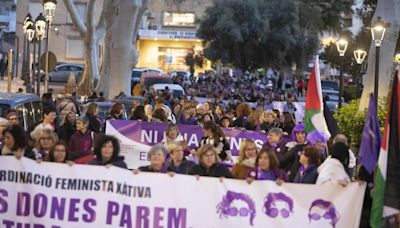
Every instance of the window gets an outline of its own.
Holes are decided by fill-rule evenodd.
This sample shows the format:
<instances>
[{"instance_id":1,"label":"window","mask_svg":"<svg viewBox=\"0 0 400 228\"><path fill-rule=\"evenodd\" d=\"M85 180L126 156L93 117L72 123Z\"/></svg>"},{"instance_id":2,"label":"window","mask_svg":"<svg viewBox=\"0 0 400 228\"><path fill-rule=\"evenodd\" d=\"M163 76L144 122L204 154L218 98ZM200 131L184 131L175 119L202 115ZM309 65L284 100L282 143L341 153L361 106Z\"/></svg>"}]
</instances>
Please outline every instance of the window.
<instances>
[{"instance_id":1,"label":"window","mask_svg":"<svg viewBox=\"0 0 400 228\"><path fill-rule=\"evenodd\" d=\"M19 104L15 106L15 110L17 111L17 114L19 121L20 124L23 124L25 130L29 130L28 127L27 125L26 127L26 124L24 120L24 109L22 105L23 104Z\"/></svg>"},{"instance_id":2,"label":"window","mask_svg":"<svg viewBox=\"0 0 400 228\"><path fill-rule=\"evenodd\" d=\"M82 39L71 38L67 38L66 43L66 58L69 59L84 59L84 43Z\"/></svg>"},{"instance_id":3,"label":"window","mask_svg":"<svg viewBox=\"0 0 400 228\"><path fill-rule=\"evenodd\" d=\"M58 68L57 71L68 71L69 69L69 67L67 66L62 66Z\"/></svg>"},{"instance_id":4,"label":"window","mask_svg":"<svg viewBox=\"0 0 400 228\"><path fill-rule=\"evenodd\" d=\"M70 66L70 71L82 71L82 68L81 68L77 66Z\"/></svg>"},{"instance_id":5,"label":"window","mask_svg":"<svg viewBox=\"0 0 400 228\"><path fill-rule=\"evenodd\" d=\"M42 105L40 101L36 101L32 102L34 116L35 118L35 123L38 122L40 122L42 119Z\"/></svg>"},{"instance_id":6,"label":"window","mask_svg":"<svg viewBox=\"0 0 400 228\"><path fill-rule=\"evenodd\" d=\"M87 4L85 3L74 3L75 6L77 10L79 16L83 21L85 24L86 20L87 8ZM68 24L72 24L73 22L71 17L69 13L67 13L67 22Z\"/></svg>"},{"instance_id":7,"label":"window","mask_svg":"<svg viewBox=\"0 0 400 228\"><path fill-rule=\"evenodd\" d=\"M8 6L0 6L0 15L9 16L10 12L10 9L12 9Z\"/></svg>"},{"instance_id":8,"label":"window","mask_svg":"<svg viewBox=\"0 0 400 228\"><path fill-rule=\"evenodd\" d=\"M163 26L167 26L184 27L195 27L195 14L193 13L183 13L167 12L163 12L162 22Z\"/></svg>"},{"instance_id":9,"label":"window","mask_svg":"<svg viewBox=\"0 0 400 228\"><path fill-rule=\"evenodd\" d=\"M29 102L23 104L24 106L25 112L28 128L29 129L31 129L33 125L34 127L35 122L34 115L31 103Z\"/></svg>"}]
</instances>

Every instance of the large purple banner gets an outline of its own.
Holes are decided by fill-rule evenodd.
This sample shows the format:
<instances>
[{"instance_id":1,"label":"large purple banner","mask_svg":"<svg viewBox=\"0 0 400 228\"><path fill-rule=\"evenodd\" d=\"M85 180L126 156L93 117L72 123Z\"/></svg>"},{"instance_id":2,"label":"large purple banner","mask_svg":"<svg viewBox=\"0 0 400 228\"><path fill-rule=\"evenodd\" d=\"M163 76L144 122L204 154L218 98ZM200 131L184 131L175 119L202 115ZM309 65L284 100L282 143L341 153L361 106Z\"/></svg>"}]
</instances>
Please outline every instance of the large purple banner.
<instances>
[{"instance_id":1,"label":"large purple banner","mask_svg":"<svg viewBox=\"0 0 400 228\"><path fill-rule=\"evenodd\" d=\"M126 120L112 120L107 122L106 133L117 137L120 141L122 145L122 155L125 156L129 166L135 168L139 165L147 164L147 150L153 145L162 142L165 136L165 131L167 124ZM234 156L238 156L240 143L244 139L253 139L258 147L260 148L267 139L266 135L259 132L233 129L224 129L224 132L229 142L232 153ZM190 148L197 148L200 146L200 142L203 135L202 128L197 125L178 125L179 132L184 138Z\"/></svg>"}]
</instances>

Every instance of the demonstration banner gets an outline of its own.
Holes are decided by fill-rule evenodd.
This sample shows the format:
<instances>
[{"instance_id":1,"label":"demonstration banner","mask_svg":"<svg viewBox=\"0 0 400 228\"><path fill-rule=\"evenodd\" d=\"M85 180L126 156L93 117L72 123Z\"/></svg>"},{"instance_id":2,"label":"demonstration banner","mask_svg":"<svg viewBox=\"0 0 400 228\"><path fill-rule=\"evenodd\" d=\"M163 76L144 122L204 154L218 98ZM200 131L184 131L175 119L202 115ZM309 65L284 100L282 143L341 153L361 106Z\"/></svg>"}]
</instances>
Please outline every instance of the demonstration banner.
<instances>
[{"instance_id":1,"label":"demonstration banner","mask_svg":"<svg viewBox=\"0 0 400 228\"><path fill-rule=\"evenodd\" d=\"M193 176L176 175L171 177L166 174L148 173L134 174L130 171L115 167L58 164L44 162L40 163L24 158L18 160L12 156L0 156L0 227L10 228L19 227L41 228L82 227L126 227L145 228L152 227L183 228L208 228L281 227L336 227L355 228L359 226L362 206L366 184L352 183L345 187L338 185L307 185L284 183L280 186L271 181L256 181L250 184L242 180L234 180L204 177L197 179Z\"/></svg>"},{"instance_id":2,"label":"demonstration banner","mask_svg":"<svg viewBox=\"0 0 400 228\"><path fill-rule=\"evenodd\" d=\"M129 168L138 168L139 166L148 165L147 154L152 145L154 145L163 141L167 124L126 120L112 120L107 121L106 130L106 134L112 135L118 138L121 144L121 155L125 157L125 161L128 165ZM234 156L238 156L240 143L242 140L247 138L255 140L256 145L260 148L267 139L267 135L257 132L244 130L230 129L224 129L224 133L229 141L230 147ZM189 147L197 149L200 145L201 138L203 137L203 132L201 127L197 125L177 125L181 135L184 137Z\"/></svg>"}]
</instances>

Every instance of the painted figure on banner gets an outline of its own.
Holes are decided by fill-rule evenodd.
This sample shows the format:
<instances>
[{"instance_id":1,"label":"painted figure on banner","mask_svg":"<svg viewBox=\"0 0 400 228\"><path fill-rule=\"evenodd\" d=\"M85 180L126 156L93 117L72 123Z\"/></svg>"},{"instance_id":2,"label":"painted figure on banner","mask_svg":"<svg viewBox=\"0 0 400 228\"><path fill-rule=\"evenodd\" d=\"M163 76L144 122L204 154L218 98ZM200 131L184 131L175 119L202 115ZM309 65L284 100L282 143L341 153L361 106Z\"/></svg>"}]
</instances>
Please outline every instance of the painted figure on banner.
<instances>
[{"instance_id":1,"label":"painted figure on banner","mask_svg":"<svg viewBox=\"0 0 400 228\"><path fill-rule=\"evenodd\" d=\"M218 212L220 218L239 217L249 217L249 223L252 227L254 224L254 219L256 215L255 203L254 202L248 195L231 191L228 191L226 195L224 196L222 200L217 206L217 214Z\"/></svg>"},{"instance_id":2,"label":"painted figure on banner","mask_svg":"<svg viewBox=\"0 0 400 228\"><path fill-rule=\"evenodd\" d=\"M285 219L287 219L293 211L294 204L292 199L283 193L281 192L277 192L279 193L269 193L265 199L264 207L264 211L266 215L272 218L276 218L280 216L281 217Z\"/></svg>"},{"instance_id":3,"label":"painted figure on banner","mask_svg":"<svg viewBox=\"0 0 400 228\"><path fill-rule=\"evenodd\" d=\"M338 211L336 210L335 206L332 202L323 200L324 199L318 199L314 201L313 201L310 207L308 216L310 221L310 224L314 223L315 227L322 227L323 225L327 226L327 222L334 228L339 220L340 220L340 215Z\"/></svg>"}]
</instances>

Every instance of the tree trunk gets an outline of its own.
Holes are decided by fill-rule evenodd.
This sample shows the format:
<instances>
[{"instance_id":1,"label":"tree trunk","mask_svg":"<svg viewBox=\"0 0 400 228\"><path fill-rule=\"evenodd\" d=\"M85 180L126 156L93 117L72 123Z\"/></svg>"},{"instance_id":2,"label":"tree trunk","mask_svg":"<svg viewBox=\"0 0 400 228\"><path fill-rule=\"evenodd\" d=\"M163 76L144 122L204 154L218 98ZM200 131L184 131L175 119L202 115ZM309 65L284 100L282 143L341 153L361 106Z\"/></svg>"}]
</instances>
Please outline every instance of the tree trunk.
<instances>
[{"instance_id":1,"label":"tree trunk","mask_svg":"<svg viewBox=\"0 0 400 228\"><path fill-rule=\"evenodd\" d=\"M103 8L106 35L104 43L104 51L101 78L98 89L103 91L105 96L109 98L113 98L122 92L127 95L131 95L131 71L134 63L136 63L138 56L134 45L136 42L136 36L140 25L140 21L147 7L147 0L110 0L106 2L108 6Z\"/></svg>"},{"instance_id":2,"label":"tree trunk","mask_svg":"<svg viewBox=\"0 0 400 228\"><path fill-rule=\"evenodd\" d=\"M392 79L393 61L397 41L399 37L400 25L399 26L400 14L400 0L378 0L377 7L372 22L374 22L379 15L385 22L390 24L386 31L385 36L380 49L379 81L379 89L378 94L380 98L388 96L388 94L390 83ZM365 110L368 106L369 98L369 94L374 92L375 65L376 51L374 42L372 40L368 55L368 65L367 74L364 80L364 88L362 94L360 105L360 110Z\"/></svg>"}]
</instances>

